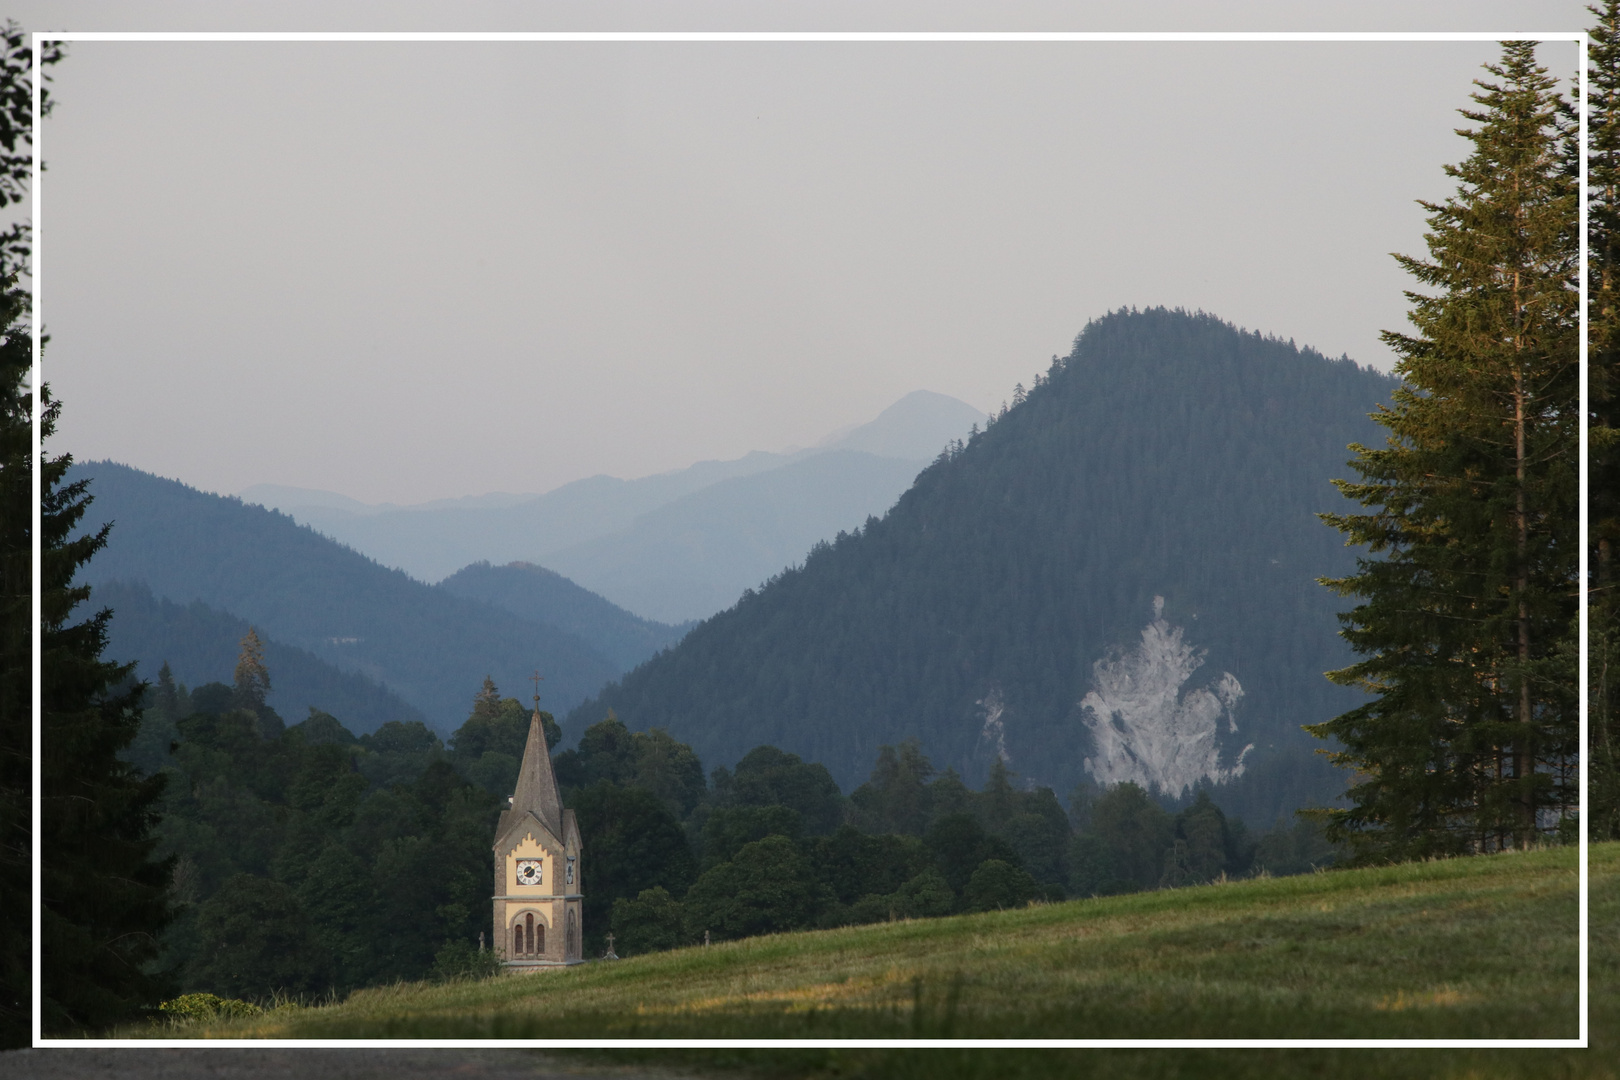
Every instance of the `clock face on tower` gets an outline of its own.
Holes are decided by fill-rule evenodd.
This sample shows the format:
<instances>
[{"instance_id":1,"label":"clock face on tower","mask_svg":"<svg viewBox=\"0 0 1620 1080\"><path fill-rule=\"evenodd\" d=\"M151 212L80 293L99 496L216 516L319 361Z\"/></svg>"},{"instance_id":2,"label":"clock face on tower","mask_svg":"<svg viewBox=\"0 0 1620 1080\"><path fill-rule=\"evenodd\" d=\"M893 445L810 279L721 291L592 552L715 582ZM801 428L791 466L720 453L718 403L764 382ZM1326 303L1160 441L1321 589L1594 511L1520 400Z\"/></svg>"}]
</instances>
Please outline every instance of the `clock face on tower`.
<instances>
[{"instance_id":1,"label":"clock face on tower","mask_svg":"<svg viewBox=\"0 0 1620 1080\"><path fill-rule=\"evenodd\" d=\"M516 864L516 876L518 884L536 886L541 884L542 878L543 860L537 859L519 859Z\"/></svg>"}]
</instances>

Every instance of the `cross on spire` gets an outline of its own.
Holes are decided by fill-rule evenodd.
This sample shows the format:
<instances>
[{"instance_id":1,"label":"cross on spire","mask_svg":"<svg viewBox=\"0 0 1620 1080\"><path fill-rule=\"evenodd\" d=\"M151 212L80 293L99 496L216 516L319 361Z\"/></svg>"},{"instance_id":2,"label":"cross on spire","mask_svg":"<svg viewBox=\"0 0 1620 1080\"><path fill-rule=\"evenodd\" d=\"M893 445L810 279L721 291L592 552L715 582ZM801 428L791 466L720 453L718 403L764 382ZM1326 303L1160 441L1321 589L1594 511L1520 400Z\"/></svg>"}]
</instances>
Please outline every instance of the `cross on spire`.
<instances>
[{"instance_id":1,"label":"cross on spire","mask_svg":"<svg viewBox=\"0 0 1620 1080\"><path fill-rule=\"evenodd\" d=\"M535 692L533 698L535 711L538 712L539 695L538 691L539 687L539 682L543 681L543 677L539 675L537 668L531 677L531 680L534 684Z\"/></svg>"}]
</instances>

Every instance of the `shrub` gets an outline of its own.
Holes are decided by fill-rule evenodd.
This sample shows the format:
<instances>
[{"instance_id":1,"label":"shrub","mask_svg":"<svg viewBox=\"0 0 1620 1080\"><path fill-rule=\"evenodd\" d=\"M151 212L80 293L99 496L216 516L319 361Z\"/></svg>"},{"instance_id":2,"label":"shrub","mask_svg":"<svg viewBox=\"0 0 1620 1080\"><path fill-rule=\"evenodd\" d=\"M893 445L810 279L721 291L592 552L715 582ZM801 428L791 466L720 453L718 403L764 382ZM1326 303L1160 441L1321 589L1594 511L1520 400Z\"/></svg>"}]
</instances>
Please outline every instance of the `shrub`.
<instances>
[{"instance_id":1,"label":"shrub","mask_svg":"<svg viewBox=\"0 0 1620 1080\"><path fill-rule=\"evenodd\" d=\"M261 1015L265 1010L259 1006L243 1000L222 998L210 993L190 993L159 1004L159 1011L164 1017L174 1021L186 1022L241 1018Z\"/></svg>"},{"instance_id":2,"label":"shrub","mask_svg":"<svg viewBox=\"0 0 1620 1080\"><path fill-rule=\"evenodd\" d=\"M1043 894L1032 877L1025 871L1000 860L985 860L974 871L964 891L964 903L969 911L985 911L1021 907Z\"/></svg>"},{"instance_id":3,"label":"shrub","mask_svg":"<svg viewBox=\"0 0 1620 1080\"><path fill-rule=\"evenodd\" d=\"M614 951L617 955L628 956L677 948L691 941L683 927L683 908L664 887L655 887L641 891L635 901L620 897L614 901L611 919L611 929L615 936Z\"/></svg>"},{"instance_id":4,"label":"shrub","mask_svg":"<svg viewBox=\"0 0 1620 1080\"><path fill-rule=\"evenodd\" d=\"M955 897L944 875L938 869L928 868L906 882L892 895L896 914L901 917L918 918L938 917L950 914L955 906Z\"/></svg>"},{"instance_id":5,"label":"shrub","mask_svg":"<svg viewBox=\"0 0 1620 1080\"><path fill-rule=\"evenodd\" d=\"M493 950L481 949L461 941L452 941L444 944L436 954L430 977L433 981L440 982L483 979L495 975L500 969L500 960Z\"/></svg>"}]
</instances>

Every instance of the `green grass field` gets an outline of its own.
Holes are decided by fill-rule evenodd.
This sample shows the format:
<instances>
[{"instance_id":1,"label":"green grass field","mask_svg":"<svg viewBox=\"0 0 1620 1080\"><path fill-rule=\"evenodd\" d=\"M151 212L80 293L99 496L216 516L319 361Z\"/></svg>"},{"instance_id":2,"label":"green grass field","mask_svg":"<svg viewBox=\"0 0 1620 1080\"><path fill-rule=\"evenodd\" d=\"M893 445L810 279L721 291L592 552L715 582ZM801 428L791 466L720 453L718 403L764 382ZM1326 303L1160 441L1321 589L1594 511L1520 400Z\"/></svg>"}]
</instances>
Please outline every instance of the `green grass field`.
<instances>
[{"instance_id":1,"label":"green grass field","mask_svg":"<svg viewBox=\"0 0 1620 1080\"><path fill-rule=\"evenodd\" d=\"M1578 1034L1577 852L1561 849L1253 881L1031 907L1014 911L767 937L537 974L444 985L409 984L357 992L339 1004L283 1009L249 1020L123 1031L120 1035L215 1038L693 1038L1572 1038ZM1614 1020L1620 843L1592 848L1594 1026ZM857 1075L854 1050L827 1056L800 1051L795 1068ZM712 1053L703 1060L774 1071L787 1060Z\"/></svg>"}]
</instances>

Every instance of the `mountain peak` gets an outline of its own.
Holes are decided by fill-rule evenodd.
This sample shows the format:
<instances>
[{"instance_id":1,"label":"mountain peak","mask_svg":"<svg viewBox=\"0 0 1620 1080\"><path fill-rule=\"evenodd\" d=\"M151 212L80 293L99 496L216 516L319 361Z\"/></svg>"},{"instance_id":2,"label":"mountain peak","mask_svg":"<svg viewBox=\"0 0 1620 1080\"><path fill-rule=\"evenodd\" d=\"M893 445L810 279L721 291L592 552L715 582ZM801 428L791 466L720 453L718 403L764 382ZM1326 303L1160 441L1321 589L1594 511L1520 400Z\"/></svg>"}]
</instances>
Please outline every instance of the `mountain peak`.
<instances>
[{"instance_id":1,"label":"mountain peak","mask_svg":"<svg viewBox=\"0 0 1620 1080\"><path fill-rule=\"evenodd\" d=\"M954 397L927 390L918 390L910 393L885 409L872 421L829 437L817 448L857 450L879 456L918 461L932 460L949 441L966 437L973 424L985 425L986 415Z\"/></svg>"}]
</instances>

